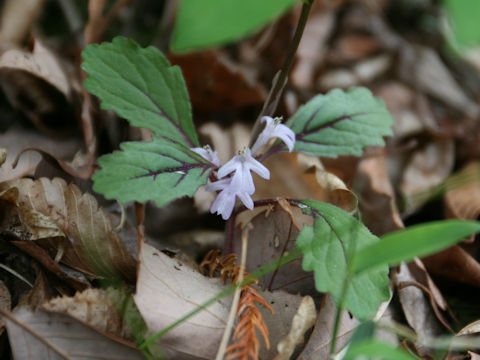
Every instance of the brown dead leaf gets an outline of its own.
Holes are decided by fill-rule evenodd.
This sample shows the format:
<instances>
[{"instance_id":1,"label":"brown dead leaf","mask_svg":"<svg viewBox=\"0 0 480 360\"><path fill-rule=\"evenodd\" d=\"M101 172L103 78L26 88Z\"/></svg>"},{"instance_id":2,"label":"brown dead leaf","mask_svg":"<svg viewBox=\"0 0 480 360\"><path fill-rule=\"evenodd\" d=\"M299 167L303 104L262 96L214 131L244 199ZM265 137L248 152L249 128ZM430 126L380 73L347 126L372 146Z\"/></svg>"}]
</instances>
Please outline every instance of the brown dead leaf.
<instances>
[{"instance_id":1,"label":"brown dead leaf","mask_svg":"<svg viewBox=\"0 0 480 360\"><path fill-rule=\"evenodd\" d=\"M423 259L423 261L428 269L431 273L445 277L460 282L474 286L480 287L480 264L466 251L460 246L456 245L436 254L430 256Z\"/></svg>"},{"instance_id":2,"label":"brown dead leaf","mask_svg":"<svg viewBox=\"0 0 480 360\"><path fill-rule=\"evenodd\" d=\"M143 244L140 256L140 267L135 302L149 329L152 334L157 333L206 301L212 298L226 288L219 279L207 278L178 258L171 258L162 252L147 244ZM214 358L225 328L232 296L220 300L183 323L160 339L159 342L167 358L178 359L210 359ZM276 344L287 334L293 318L301 302L301 296L288 294L281 292L261 292L261 296L274 308L275 316L268 310L260 308L261 313L267 324L270 343ZM270 359L274 356L262 346L260 350L260 356L264 359Z\"/></svg>"},{"instance_id":3,"label":"brown dead leaf","mask_svg":"<svg viewBox=\"0 0 480 360\"><path fill-rule=\"evenodd\" d=\"M471 323L470 323L461 329L457 334L457 336L460 335L466 335L479 334L480 332L480 320L477 320Z\"/></svg>"},{"instance_id":4,"label":"brown dead leaf","mask_svg":"<svg viewBox=\"0 0 480 360\"><path fill-rule=\"evenodd\" d=\"M175 258L171 258L148 244L142 244L139 272L135 302L147 325L152 334L157 333L190 311L196 308L209 299L213 297L225 288L219 279L206 278L197 271ZM180 359L196 357L200 359L210 359L214 358L225 327L231 301L231 297L218 302L198 314L164 336L160 341L166 357Z\"/></svg>"},{"instance_id":5,"label":"brown dead leaf","mask_svg":"<svg viewBox=\"0 0 480 360\"><path fill-rule=\"evenodd\" d=\"M317 313L313 299L309 296L304 297L296 314L293 319L291 328L286 338L282 339L277 345L278 354L273 360L289 360L294 351L296 346L303 343L305 334L315 323L317 317Z\"/></svg>"},{"instance_id":6,"label":"brown dead leaf","mask_svg":"<svg viewBox=\"0 0 480 360\"><path fill-rule=\"evenodd\" d=\"M107 214L103 209L98 207L96 199L88 193L82 194L74 184L67 185L65 181L57 178L52 180L42 178L35 181L28 179L22 179L1 183L0 191L18 188L18 198L16 202L18 209L26 209L37 214L41 214L60 229L65 234L67 238L46 239L42 241L42 245L55 257L59 257L63 263L87 274L114 277L119 273L132 282L135 277L136 262L133 257L134 254L128 253L122 241L113 229Z\"/></svg>"},{"instance_id":7,"label":"brown dead leaf","mask_svg":"<svg viewBox=\"0 0 480 360\"><path fill-rule=\"evenodd\" d=\"M9 72L16 71L24 71L47 82L61 92L64 96L68 98L71 92L71 88L68 77L56 55L49 49L39 39L35 39L33 51L31 52L15 49L8 50L0 56L0 72L4 75Z\"/></svg>"},{"instance_id":8,"label":"brown dead leaf","mask_svg":"<svg viewBox=\"0 0 480 360\"><path fill-rule=\"evenodd\" d=\"M261 104L266 98L266 91L263 86L250 77L242 68L241 66L232 62L225 53L220 50L208 50L210 51L197 52L185 55L170 55L169 59L172 63L181 67L189 92L192 103L195 109L206 111L237 108L248 106Z\"/></svg>"},{"instance_id":9,"label":"brown dead leaf","mask_svg":"<svg viewBox=\"0 0 480 360\"><path fill-rule=\"evenodd\" d=\"M0 40L2 44L6 43L11 44L20 45L25 38L31 31L32 27L43 8L45 1L43 0L8 0L2 3L2 8L0 22Z\"/></svg>"},{"instance_id":10,"label":"brown dead leaf","mask_svg":"<svg viewBox=\"0 0 480 360\"><path fill-rule=\"evenodd\" d=\"M362 221L375 235L380 236L386 233L403 228L404 226L395 202L395 196L392 184L387 172L385 155L367 158L360 160L355 188L358 192L361 199L360 203L360 212L362 215Z\"/></svg>"},{"instance_id":11,"label":"brown dead leaf","mask_svg":"<svg viewBox=\"0 0 480 360\"><path fill-rule=\"evenodd\" d=\"M480 108L476 103L469 98L455 80L449 70L435 51L430 48L423 46L405 43L400 49L399 75L402 79L413 86L434 97L441 100L446 104L467 115L474 118L479 114Z\"/></svg>"},{"instance_id":12,"label":"brown dead leaf","mask_svg":"<svg viewBox=\"0 0 480 360\"><path fill-rule=\"evenodd\" d=\"M41 307L46 311L66 314L84 323L86 323L98 330L123 338L131 338L131 334L128 328L124 326L123 320L111 300L107 290L99 289L87 289L82 292L78 292L72 297L65 296L52 299Z\"/></svg>"},{"instance_id":13,"label":"brown dead leaf","mask_svg":"<svg viewBox=\"0 0 480 360\"><path fill-rule=\"evenodd\" d=\"M329 359L330 350L330 346L336 313L336 307L333 298L328 294L324 296L314 329L303 351L297 359L300 360L325 360ZM355 329L360 323L357 319L351 317L347 311L342 311L337 335L335 352L339 352L348 342Z\"/></svg>"},{"instance_id":14,"label":"brown dead leaf","mask_svg":"<svg viewBox=\"0 0 480 360\"><path fill-rule=\"evenodd\" d=\"M12 313L0 311L7 319L7 329L14 358L27 360L48 359L52 358L69 360L90 358L99 359L145 359L140 351L131 343L116 337L99 332L87 325L66 315L58 313L51 313L43 311L31 312L25 308L21 308Z\"/></svg>"},{"instance_id":15,"label":"brown dead leaf","mask_svg":"<svg viewBox=\"0 0 480 360\"><path fill-rule=\"evenodd\" d=\"M435 187L441 184L449 175L453 169L455 153L454 142L450 139L437 139L425 145L425 147L415 152L410 159L404 171L400 186L400 190L405 199L406 207L406 211L410 212L418 208L435 195Z\"/></svg>"},{"instance_id":16,"label":"brown dead leaf","mask_svg":"<svg viewBox=\"0 0 480 360\"><path fill-rule=\"evenodd\" d=\"M13 126L4 133L0 135L0 143L7 151L6 161L0 169L0 181L12 180L27 175L33 175L37 166L42 159L42 157L39 153L31 152L24 154L14 168L13 166L18 154L26 148L33 147L40 149L59 159L66 160L70 160L80 148L81 145L79 139L73 137L66 139L53 139L41 134L37 131L16 126Z\"/></svg>"},{"instance_id":17,"label":"brown dead leaf","mask_svg":"<svg viewBox=\"0 0 480 360\"><path fill-rule=\"evenodd\" d=\"M334 29L335 21L335 13L327 8L320 11L315 11L312 8L312 12L307 23L300 43L296 54L297 60L291 74L291 80L294 85L303 89L308 89L314 86L315 72L324 60L327 52L326 42Z\"/></svg>"},{"instance_id":18,"label":"brown dead leaf","mask_svg":"<svg viewBox=\"0 0 480 360\"><path fill-rule=\"evenodd\" d=\"M445 203L447 207L447 211L448 217L475 220L480 216L480 163L475 162L469 164L458 173L452 180L447 183L448 188L444 196Z\"/></svg>"},{"instance_id":19,"label":"brown dead leaf","mask_svg":"<svg viewBox=\"0 0 480 360\"><path fill-rule=\"evenodd\" d=\"M78 276L78 274L73 274L68 271L60 266L49 254L45 249L37 245L36 243L27 241L11 241L12 245L13 244L25 253L29 255L40 263L44 267L51 272L60 278L66 281L76 289L78 290L82 290L90 286L90 283L83 277Z\"/></svg>"},{"instance_id":20,"label":"brown dead leaf","mask_svg":"<svg viewBox=\"0 0 480 360\"><path fill-rule=\"evenodd\" d=\"M300 199L305 198L315 199L321 201L328 202L341 208L348 212L355 210L357 205L357 200L355 196L346 186L342 180L333 174L325 171L318 158L301 154L281 154L268 159L264 164L270 169L270 180L266 180L254 175L256 190L254 195L254 199L283 197Z\"/></svg>"},{"instance_id":21,"label":"brown dead leaf","mask_svg":"<svg viewBox=\"0 0 480 360\"><path fill-rule=\"evenodd\" d=\"M480 360L480 355L471 351L468 351L468 355L470 356L470 360Z\"/></svg>"},{"instance_id":22,"label":"brown dead leaf","mask_svg":"<svg viewBox=\"0 0 480 360\"><path fill-rule=\"evenodd\" d=\"M16 307L16 308L27 307L31 310L35 311L44 303L57 294L53 288L51 283L47 279L43 270L35 263L34 267L36 271L36 278L32 288L22 297Z\"/></svg>"},{"instance_id":23,"label":"brown dead leaf","mask_svg":"<svg viewBox=\"0 0 480 360\"><path fill-rule=\"evenodd\" d=\"M290 207L293 214L293 222L291 215L281 206L277 204L266 212L262 212L253 218L250 223L253 227L249 232L249 238L246 265L246 270L251 273L263 265L275 260L282 256L285 252L293 249L297 237L300 231L295 225L301 226L312 223L311 217L303 215L299 209L295 207ZM304 271L301 266L301 259L297 259L267 275L259 279L259 286L270 291L282 289L291 293L300 293L303 295L310 295L315 298L319 295L315 288L312 273ZM240 241L241 231L237 229L232 243L234 253L239 253L240 249Z\"/></svg>"},{"instance_id":24,"label":"brown dead leaf","mask_svg":"<svg viewBox=\"0 0 480 360\"><path fill-rule=\"evenodd\" d=\"M424 293L420 288L413 286L402 287L402 283L409 283L417 281L409 268L406 264L401 264L398 269L392 272L392 276L395 286L401 287L398 291L398 293L403 312L408 323L420 338L439 336L442 332L440 324L436 318L429 301ZM426 354L430 351L422 346L419 349L421 356Z\"/></svg>"}]
</instances>

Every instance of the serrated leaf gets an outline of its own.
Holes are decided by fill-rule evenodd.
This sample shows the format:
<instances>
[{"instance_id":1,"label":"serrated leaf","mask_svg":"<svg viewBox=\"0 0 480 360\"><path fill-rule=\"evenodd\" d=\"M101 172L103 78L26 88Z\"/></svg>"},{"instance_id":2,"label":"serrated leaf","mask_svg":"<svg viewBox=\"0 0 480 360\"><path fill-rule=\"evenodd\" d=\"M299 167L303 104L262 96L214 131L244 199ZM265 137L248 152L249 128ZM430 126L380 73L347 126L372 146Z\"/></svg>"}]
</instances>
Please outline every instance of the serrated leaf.
<instances>
[{"instance_id":1,"label":"serrated leaf","mask_svg":"<svg viewBox=\"0 0 480 360\"><path fill-rule=\"evenodd\" d=\"M257 31L263 26L277 17L292 6L298 0L239 0L189 0L180 2L175 24L172 42L172 51L179 52L219 45L238 40Z\"/></svg>"},{"instance_id":2,"label":"serrated leaf","mask_svg":"<svg viewBox=\"0 0 480 360\"><path fill-rule=\"evenodd\" d=\"M179 66L172 66L159 50L153 47L142 48L132 40L121 37L117 37L110 43L95 44L87 46L82 54L84 61L81 67L89 74L83 85L90 92L100 98L103 109L113 110L120 116L128 120L133 126L151 129L155 134L169 138L190 147L200 146L192 119L191 107L184 79Z\"/></svg>"},{"instance_id":3,"label":"serrated leaf","mask_svg":"<svg viewBox=\"0 0 480 360\"><path fill-rule=\"evenodd\" d=\"M351 259L356 252L367 246L379 241L362 223L341 209L327 203L311 200L302 200L300 205L305 213L312 215L314 219L314 226L304 226L297 239L296 244L303 254L302 268L307 271L314 271L315 284L318 291L331 293L337 305L339 304L344 283L347 278ZM352 277L342 306L351 312L358 320L363 320L373 316L376 312L379 303L389 298L389 289L388 266L384 265Z\"/></svg>"},{"instance_id":4,"label":"serrated leaf","mask_svg":"<svg viewBox=\"0 0 480 360\"><path fill-rule=\"evenodd\" d=\"M364 147L371 145L384 145L383 136L392 135L391 127L393 123L392 119L382 100L375 98L367 88L354 88L346 92L336 88L325 95L318 95L300 108L286 124L296 133L296 141L294 150L316 156L335 157L341 155L361 155Z\"/></svg>"},{"instance_id":5,"label":"serrated leaf","mask_svg":"<svg viewBox=\"0 0 480 360\"><path fill-rule=\"evenodd\" d=\"M356 254L352 268L354 272L359 273L369 269L374 268L380 264L388 264L392 267L401 263L399 262L412 260L416 256L420 257L429 255L442 250L468 237L473 234L480 232L480 222L475 221L445 220L417 225L406 229L393 232L382 236L381 241L364 248Z\"/></svg>"},{"instance_id":6,"label":"serrated leaf","mask_svg":"<svg viewBox=\"0 0 480 360\"><path fill-rule=\"evenodd\" d=\"M94 185L94 190L110 199L114 198L123 203L131 201L144 202L148 200L154 200L158 206L162 206L175 199L185 196L193 196L198 187L206 183L210 172L215 166L183 145L161 137L154 137L152 142L126 142L121 144L121 150L101 157L98 162L102 168L93 175Z\"/></svg>"}]
</instances>

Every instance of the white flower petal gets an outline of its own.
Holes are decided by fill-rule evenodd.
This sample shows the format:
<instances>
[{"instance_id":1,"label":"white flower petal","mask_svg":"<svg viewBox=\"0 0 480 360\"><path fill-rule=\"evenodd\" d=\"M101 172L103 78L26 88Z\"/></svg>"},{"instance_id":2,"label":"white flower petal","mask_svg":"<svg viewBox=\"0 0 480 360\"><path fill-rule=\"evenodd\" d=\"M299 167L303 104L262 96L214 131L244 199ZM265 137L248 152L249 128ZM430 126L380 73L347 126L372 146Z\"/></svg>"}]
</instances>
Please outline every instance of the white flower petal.
<instances>
[{"instance_id":1,"label":"white flower petal","mask_svg":"<svg viewBox=\"0 0 480 360\"><path fill-rule=\"evenodd\" d=\"M252 157L247 166L251 169L250 170L254 172L264 179L270 179L270 173L268 169L263 164Z\"/></svg>"},{"instance_id":2,"label":"white flower petal","mask_svg":"<svg viewBox=\"0 0 480 360\"><path fill-rule=\"evenodd\" d=\"M264 129L260 134L257 139L252 148L252 152L255 154L273 138L277 137L283 141L287 146L290 152L293 150L295 141L295 135L293 131L285 125L278 123L280 119L276 120L267 116L265 116L260 120L267 123Z\"/></svg>"},{"instance_id":3,"label":"white flower petal","mask_svg":"<svg viewBox=\"0 0 480 360\"><path fill-rule=\"evenodd\" d=\"M219 159L216 151L212 151L211 147L209 145L205 145L207 146L201 147L191 148L189 149L201 156L208 161L212 163L219 168L220 164L220 160Z\"/></svg>"},{"instance_id":4,"label":"white flower petal","mask_svg":"<svg viewBox=\"0 0 480 360\"><path fill-rule=\"evenodd\" d=\"M253 209L254 205L253 201L249 194L241 192L236 194L237 196L245 206L247 208L251 210Z\"/></svg>"},{"instance_id":5,"label":"white flower petal","mask_svg":"<svg viewBox=\"0 0 480 360\"><path fill-rule=\"evenodd\" d=\"M232 179L230 178L226 178L207 184L205 188L206 191L215 191L222 190L229 185L230 185Z\"/></svg>"},{"instance_id":6,"label":"white flower petal","mask_svg":"<svg viewBox=\"0 0 480 360\"><path fill-rule=\"evenodd\" d=\"M236 155L231 159L218 170L218 178L222 178L235 171L241 166L241 163L239 159L239 155Z\"/></svg>"},{"instance_id":7,"label":"white flower petal","mask_svg":"<svg viewBox=\"0 0 480 360\"><path fill-rule=\"evenodd\" d=\"M216 213L222 216L223 219L226 220L230 217L234 207L235 203L235 194L229 191L229 188L226 188L219 193L214 201L210 210L211 213Z\"/></svg>"},{"instance_id":8,"label":"white flower petal","mask_svg":"<svg viewBox=\"0 0 480 360\"><path fill-rule=\"evenodd\" d=\"M295 134L291 129L286 126L282 124L278 124L276 128L274 133L276 137L280 138L286 145L288 148L290 153L293 150L295 142Z\"/></svg>"}]
</instances>

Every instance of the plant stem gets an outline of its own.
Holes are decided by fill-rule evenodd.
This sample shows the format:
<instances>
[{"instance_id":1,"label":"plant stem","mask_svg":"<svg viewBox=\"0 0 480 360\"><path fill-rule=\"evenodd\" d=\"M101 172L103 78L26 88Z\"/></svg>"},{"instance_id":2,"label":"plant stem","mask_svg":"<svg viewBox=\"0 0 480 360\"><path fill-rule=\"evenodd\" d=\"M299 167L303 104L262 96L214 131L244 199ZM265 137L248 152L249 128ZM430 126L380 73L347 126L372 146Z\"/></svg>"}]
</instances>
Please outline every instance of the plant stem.
<instances>
[{"instance_id":1,"label":"plant stem","mask_svg":"<svg viewBox=\"0 0 480 360\"><path fill-rule=\"evenodd\" d=\"M241 287L236 287L234 294L232 304L229 315L225 330L216 356L216 360L223 360L230 338L233 326L238 309L238 306L242 289ZM248 238L248 226L242 232L242 245L240 266L238 278L237 282L242 283L244 278L246 259L247 246Z\"/></svg>"},{"instance_id":2,"label":"plant stem","mask_svg":"<svg viewBox=\"0 0 480 360\"><path fill-rule=\"evenodd\" d=\"M303 1L302 11L296 28L295 33L286 58L282 68L277 74L274 79L272 88L254 125L252 132L251 140L249 146L252 147L262 129L262 125L260 121L262 116L266 115L270 116L273 115L277 107L280 96L286 84L290 70L295 58L295 55L302 37L311 7L315 0Z\"/></svg>"},{"instance_id":3,"label":"plant stem","mask_svg":"<svg viewBox=\"0 0 480 360\"><path fill-rule=\"evenodd\" d=\"M335 319L330 346L330 356L334 354L335 353L336 341L338 331L341 319L342 312L343 310L343 306L347 292L350 282L350 275L347 275L343 284L343 285L340 298L338 303L337 306Z\"/></svg>"}]
</instances>

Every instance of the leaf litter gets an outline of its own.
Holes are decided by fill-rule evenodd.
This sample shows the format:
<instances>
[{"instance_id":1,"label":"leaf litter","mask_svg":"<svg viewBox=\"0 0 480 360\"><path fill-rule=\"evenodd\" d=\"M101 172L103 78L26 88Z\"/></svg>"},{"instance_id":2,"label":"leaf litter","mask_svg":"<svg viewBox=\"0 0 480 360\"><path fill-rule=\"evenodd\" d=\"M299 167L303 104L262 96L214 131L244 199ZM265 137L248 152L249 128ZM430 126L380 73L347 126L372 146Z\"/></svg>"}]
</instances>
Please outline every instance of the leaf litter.
<instances>
[{"instance_id":1,"label":"leaf litter","mask_svg":"<svg viewBox=\"0 0 480 360\"><path fill-rule=\"evenodd\" d=\"M48 33L45 2L34 2L31 12L20 12L13 1L6 1L0 17L17 21L0 21L0 69L3 95L0 106L8 116L0 124L0 207L1 234L0 263L34 284L31 289L11 272L0 270L0 306L14 358L76 358L79 351L96 358L144 358L137 346L227 287L220 280L204 277L196 266L208 250L221 248L239 253L239 228L251 224L246 266L249 273L292 250L302 226L312 221L284 199L307 198L328 202L356 214L376 236L414 223L443 218L478 219L478 129L480 76L469 69L462 58L454 65L434 38L421 36L425 29L416 24L409 31L402 26L408 5L392 5L394 1L326 4L316 0L286 89L293 101L279 99L279 113L292 113L316 93L326 93L333 87L366 86L385 100L394 120L394 134L383 151L370 146L361 160L304 158L288 154L269 159L272 181L266 183L257 178L256 200L280 197L275 206L258 207L253 214L243 210L225 227L207 213L213 198L198 190L194 202L171 203L149 216L146 237L155 247L117 230L122 224L111 203L94 192L86 180L81 189L68 182L90 177L97 154L113 151L121 140L138 140L134 132L120 127L115 115L98 109L98 104L80 88L79 43L61 46L79 35L58 28ZM248 135L291 38L290 30L300 12L297 8L257 35L227 47L168 58L182 69L193 104L196 125L202 125L203 134L227 161L238 149L248 144ZM420 337L449 333L448 327L460 335L478 333L478 247L478 239L473 238L440 253L391 270L391 283L397 287L389 309ZM312 274L302 270L298 260L259 279L258 292L275 311L273 315L260 304L259 308L269 330L270 351L261 343L261 359L328 359L335 309L332 297L316 292ZM228 296L173 330L147 350L173 358L214 358L230 307ZM158 30L145 30L133 20L140 14L150 12L160 19L163 9L139 2L118 1L110 8L90 0L90 19L84 32L86 44L111 39L121 27L162 47ZM31 151L21 156L16 168L10 167L21 150L34 147L50 154L58 170L52 178L38 177L41 156ZM340 351L358 325L357 319L342 311L336 350ZM80 9L67 0L59 10L71 27ZM86 172L68 164L87 148ZM312 295L308 320L298 321L307 294ZM417 9L421 16L431 16L439 5L426 3ZM431 349L409 345L420 357L432 354ZM120 290L105 286L120 280L127 284ZM470 348L455 356L479 357ZM198 141L189 134L177 139L191 144ZM128 205L125 211L128 222L135 222ZM181 216L181 226L169 220ZM76 136L83 131L83 142Z\"/></svg>"}]
</instances>

